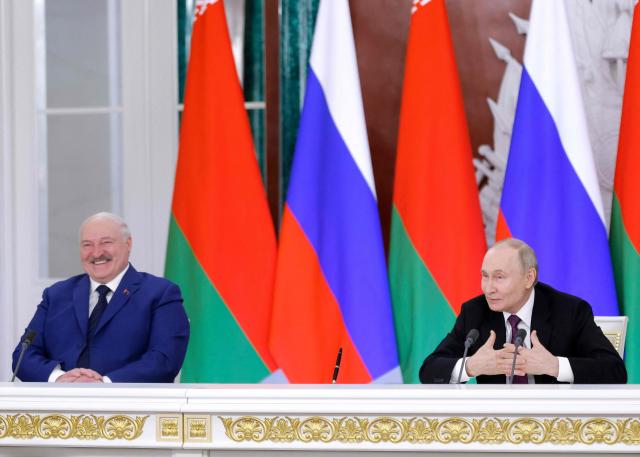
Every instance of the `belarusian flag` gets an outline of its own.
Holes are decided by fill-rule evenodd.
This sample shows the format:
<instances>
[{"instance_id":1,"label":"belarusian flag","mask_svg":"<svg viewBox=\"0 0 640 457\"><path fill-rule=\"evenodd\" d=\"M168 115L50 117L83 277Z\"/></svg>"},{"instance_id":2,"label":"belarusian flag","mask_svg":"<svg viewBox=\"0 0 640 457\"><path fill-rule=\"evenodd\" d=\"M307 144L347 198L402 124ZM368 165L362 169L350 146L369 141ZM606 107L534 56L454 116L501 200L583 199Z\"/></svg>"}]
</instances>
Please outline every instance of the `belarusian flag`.
<instances>
[{"instance_id":1,"label":"belarusian flag","mask_svg":"<svg viewBox=\"0 0 640 457\"><path fill-rule=\"evenodd\" d=\"M191 336L181 378L181 382L258 382L276 368L267 348L276 249L275 234L256 158L242 92L237 75L222 1L202 0L196 5L187 78L166 265L166 276L180 285L191 324Z\"/></svg>"},{"instance_id":2,"label":"belarusian flag","mask_svg":"<svg viewBox=\"0 0 640 457\"><path fill-rule=\"evenodd\" d=\"M389 270L400 362L405 383L418 383L418 371L425 357L432 351L451 328L463 302L480 293L480 269L486 245L482 224L478 193L473 171L471 148L444 0L433 0L429 2L414 2L409 34L400 120L392 217Z\"/></svg>"},{"instance_id":3,"label":"belarusian flag","mask_svg":"<svg viewBox=\"0 0 640 457\"><path fill-rule=\"evenodd\" d=\"M640 174L640 130L637 125L640 111L640 11L636 4L634 12L633 25L631 36L623 102L611 219L610 242L618 298L621 308L621 313L629 317L627 336L626 355L625 357L629 383L640 383L640 351L634 343L640 336Z\"/></svg>"}]
</instances>

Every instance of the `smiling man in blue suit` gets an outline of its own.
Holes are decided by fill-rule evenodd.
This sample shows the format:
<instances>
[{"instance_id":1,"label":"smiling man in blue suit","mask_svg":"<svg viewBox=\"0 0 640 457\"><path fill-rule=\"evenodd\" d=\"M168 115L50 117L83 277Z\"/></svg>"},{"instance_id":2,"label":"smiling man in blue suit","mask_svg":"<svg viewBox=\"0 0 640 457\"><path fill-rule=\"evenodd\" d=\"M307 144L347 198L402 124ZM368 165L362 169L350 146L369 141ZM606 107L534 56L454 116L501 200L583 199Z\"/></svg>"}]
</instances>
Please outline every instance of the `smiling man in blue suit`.
<instances>
[{"instance_id":1,"label":"smiling man in blue suit","mask_svg":"<svg viewBox=\"0 0 640 457\"><path fill-rule=\"evenodd\" d=\"M165 279L136 271L129 262L132 240L128 226L120 217L110 213L98 213L85 220L80 227L80 257L85 273L54 284L46 289L28 328L37 332L35 340L26 352L17 375L22 381L77 382L173 382L183 363L189 336L189 325L178 286ZM14 370L20 351L20 343L12 355Z\"/></svg>"}]
</instances>

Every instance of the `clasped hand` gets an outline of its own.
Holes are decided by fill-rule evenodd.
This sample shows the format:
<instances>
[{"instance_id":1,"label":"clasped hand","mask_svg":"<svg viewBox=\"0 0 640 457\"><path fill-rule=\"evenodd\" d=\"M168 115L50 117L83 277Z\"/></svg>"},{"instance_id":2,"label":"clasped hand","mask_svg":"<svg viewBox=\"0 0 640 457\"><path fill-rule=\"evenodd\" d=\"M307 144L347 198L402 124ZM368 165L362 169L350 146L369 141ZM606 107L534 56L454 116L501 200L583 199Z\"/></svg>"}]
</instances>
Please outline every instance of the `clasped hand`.
<instances>
[{"instance_id":1,"label":"clasped hand","mask_svg":"<svg viewBox=\"0 0 640 457\"><path fill-rule=\"evenodd\" d=\"M57 378L55 382L66 383L90 383L103 382L102 375L93 370L86 368L74 368Z\"/></svg>"},{"instance_id":2,"label":"clasped hand","mask_svg":"<svg viewBox=\"0 0 640 457\"><path fill-rule=\"evenodd\" d=\"M510 343L506 343L503 348L497 350L493 348L496 337L495 332L491 331L488 339L473 356L469 357L465 365L467 374L471 377L482 375L511 375L515 346ZM554 377L558 377L559 363L558 359L541 344L537 336L535 329L531 334L532 348L519 347L516 361L514 374L518 376L529 374L535 375L546 374Z\"/></svg>"}]
</instances>

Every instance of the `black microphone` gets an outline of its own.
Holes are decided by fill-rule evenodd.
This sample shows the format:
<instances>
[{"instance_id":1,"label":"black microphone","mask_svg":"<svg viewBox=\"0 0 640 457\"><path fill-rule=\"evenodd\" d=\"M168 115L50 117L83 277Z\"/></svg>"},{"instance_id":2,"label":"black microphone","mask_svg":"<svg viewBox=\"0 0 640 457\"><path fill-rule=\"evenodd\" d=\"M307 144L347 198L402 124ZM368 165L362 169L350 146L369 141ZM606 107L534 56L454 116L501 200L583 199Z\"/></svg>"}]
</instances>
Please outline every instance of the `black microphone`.
<instances>
[{"instance_id":1,"label":"black microphone","mask_svg":"<svg viewBox=\"0 0 640 457\"><path fill-rule=\"evenodd\" d=\"M340 367L341 360L342 354L342 347L340 347L338 351L337 356L335 367L333 373L332 380L332 384L336 383Z\"/></svg>"},{"instance_id":2,"label":"black microphone","mask_svg":"<svg viewBox=\"0 0 640 457\"><path fill-rule=\"evenodd\" d=\"M464 351L462 361L457 379L457 384L460 384L461 380L462 372L464 368L465 362L469 348L475 343L479 336L479 331L476 329L471 329L468 333L464 345Z\"/></svg>"},{"instance_id":3,"label":"black microphone","mask_svg":"<svg viewBox=\"0 0 640 457\"><path fill-rule=\"evenodd\" d=\"M25 335L21 343L21 351L14 371L11 379L11 383L15 381L16 375L20 367L24 354L28 348L33 342L37 334L36 330L28 329L25 331Z\"/></svg>"},{"instance_id":4,"label":"black microphone","mask_svg":"<svg viewBox=\"0 0 640 457\"><path fill-rule=\"evenodd\" d=\"M516 335L515 342L514 340L515 349L513 357L512 365L511 374L508 378L508 384L512 384L515 370L516 358L518 354L518 347L522 346L528 332L524 329L519 329Z\"/></svg>"}]
</instances>

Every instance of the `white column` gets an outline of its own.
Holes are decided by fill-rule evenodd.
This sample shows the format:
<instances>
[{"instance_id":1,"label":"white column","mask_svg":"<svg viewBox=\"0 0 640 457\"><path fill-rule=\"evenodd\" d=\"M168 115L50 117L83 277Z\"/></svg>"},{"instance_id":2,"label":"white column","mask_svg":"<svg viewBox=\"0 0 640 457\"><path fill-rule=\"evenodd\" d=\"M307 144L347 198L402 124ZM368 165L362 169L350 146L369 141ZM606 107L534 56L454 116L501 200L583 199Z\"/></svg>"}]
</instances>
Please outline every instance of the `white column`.
<instances>
[{"instance_id":1,"label":"white column","mask_svg":"<svg viewBox=\"0 0 640 457\"><path fill-rule=\"evenodd\" d=\"M11 66L9 49L11 24L10 15L10 6L8 0L0 0L0 285L0 317L0 345L3 349L0 353L0 380L7 380L9 375L10 359L10 353L9 349L14 343L14 288L13 259L14 255L13 242L14 235L13 212L13 179L12 175L13 165L11 134L12 119L10 105L10 70Z\"/></svg>"},{"instance_id":2,"label":"white column","mask_svg":"<svg viewBox=\"0 0 640 457\"><path fill-rule=\"evenodd\" d=\"M139 2L127 2L123 12L123 104L124 112L123 215L131 227L134 239L132 261L136 268L159 275L163 274L178 138L177 97L177 24L175 0L146 0Z\"/></svg>"}]
</instances>

